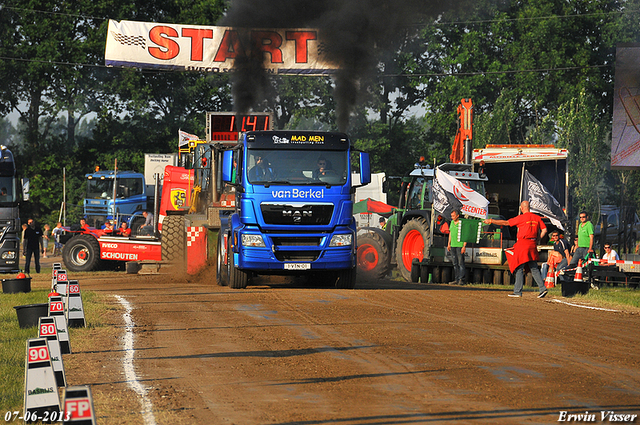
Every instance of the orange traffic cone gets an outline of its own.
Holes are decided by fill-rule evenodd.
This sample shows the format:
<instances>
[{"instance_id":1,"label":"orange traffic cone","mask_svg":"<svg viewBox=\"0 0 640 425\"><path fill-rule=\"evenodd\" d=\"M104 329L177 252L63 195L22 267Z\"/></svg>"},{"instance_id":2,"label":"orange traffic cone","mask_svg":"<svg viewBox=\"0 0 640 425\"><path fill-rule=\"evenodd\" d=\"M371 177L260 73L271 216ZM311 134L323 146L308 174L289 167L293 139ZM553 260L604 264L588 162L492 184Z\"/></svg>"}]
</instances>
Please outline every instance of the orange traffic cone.
<instances>
[{"instance_id":1,"label":"orange traffic cone","mask_svg":"<svg viewBox=\"0 0 640 425\"><path fill-rule=\"evenodd\" d=\"M577 266L574 279L575 282L583 282L582 273L582 260L580 259Z\"/></svg>"},{"instance_id":2,"label":"orange traffic cone","mask_svg":"<svg viewBox=\"0 0 640 425\"><path fill-rule=\"evenodd\" d=\"M545 278L545 287L549 289L555 287L555 282L554 273L552 269L550 268Z\"/></svg>"}]
</instances>

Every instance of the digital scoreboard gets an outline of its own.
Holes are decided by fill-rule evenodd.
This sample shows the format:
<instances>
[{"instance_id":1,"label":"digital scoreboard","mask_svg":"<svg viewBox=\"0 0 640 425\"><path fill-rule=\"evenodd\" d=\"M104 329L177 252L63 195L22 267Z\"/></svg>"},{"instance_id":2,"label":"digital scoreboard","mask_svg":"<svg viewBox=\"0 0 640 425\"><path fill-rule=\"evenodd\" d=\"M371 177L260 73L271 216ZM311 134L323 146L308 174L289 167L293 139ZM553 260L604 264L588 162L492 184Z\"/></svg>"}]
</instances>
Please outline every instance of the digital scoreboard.
<instances>
[{"instance_id":1,"label":"digital scoreboard","mask_svg":"<svg viewBox=\"0 0 640 425\"><path fill-rule=\"evenodd\" d=\"M254 113L246 115L236 115L235 113L221 112L208 112L206 125L207 141L214 142L237 142L243 132L251 131L272 130L272 113Z\"/></svg>"}]
</instances>

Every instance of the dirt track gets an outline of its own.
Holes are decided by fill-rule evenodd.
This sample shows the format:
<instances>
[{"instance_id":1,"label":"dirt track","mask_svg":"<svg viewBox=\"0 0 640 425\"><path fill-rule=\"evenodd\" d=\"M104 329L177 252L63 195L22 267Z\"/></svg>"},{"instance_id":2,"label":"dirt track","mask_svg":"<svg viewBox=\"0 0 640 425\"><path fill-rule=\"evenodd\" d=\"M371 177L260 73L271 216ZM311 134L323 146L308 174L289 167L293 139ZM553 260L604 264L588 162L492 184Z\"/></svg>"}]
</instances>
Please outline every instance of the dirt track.
<instances>
[{"instance_id":1,"label":"dirt track","mask_svg":"<svg viewBox=\"0 0 640 425\"><path fill-rule=\"evenodd\" d=\"M305 286L293 281L265 279L243 291L217 286L210 274L193 279L118 274L108 278L81 278L82 288L108 295L120 295L134 306L135 364L138 377L147 388L156 424L288 424L557 423L561 411L577 414L596 414L596 423L601 423L600 410L640 415L640 316L634 313L590 310L554 302L555 296L540 300L530 291L521 299L507 298L507 288L485 289L402 283L388 280L359 282L356 291ZM93 349L74 353L68 373L71 384L92 384L100 424L144 423L140 402L123 377L121 337L101 337ZM123 333L121 312L114 310L113 323L118 334ZM110 399L110 407L99 404Z\"/></svg>"}]
</instances>

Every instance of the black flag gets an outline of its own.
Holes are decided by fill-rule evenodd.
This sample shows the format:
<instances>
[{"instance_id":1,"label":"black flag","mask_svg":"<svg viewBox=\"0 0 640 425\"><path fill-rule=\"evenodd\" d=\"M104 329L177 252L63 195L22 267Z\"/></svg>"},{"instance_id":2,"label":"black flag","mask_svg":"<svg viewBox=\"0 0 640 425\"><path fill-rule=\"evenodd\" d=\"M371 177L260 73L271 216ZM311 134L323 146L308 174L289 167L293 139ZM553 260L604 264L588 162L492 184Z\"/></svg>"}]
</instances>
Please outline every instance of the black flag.
<instances>
[{"instance_id":1,"label":"black flag","mask_svg":"<svg viewBox=\"0 0 640 425\"><path fill-rule=\"evenodd\" d=\"M450 217L452 211L456 210L461 211L462 204L454 195L454 194L443 189L439 183L437 178L434 177L432 189L433 197L432 206L437 213L447 219Z\"/></svg>"},{"instance_id":2,"label":"black flag","mask_svg":"<svg viewBox=\"0 0 640 425\"><path fill-rule=\"evenodd\" d=\"M525 169L521 202L525 200L530 201L530 211L540 214L546 217L557 227L564 230L563 222L565 224L568 220L559 203L540 181L539 181Z\"/></svg>"}]
</instances>

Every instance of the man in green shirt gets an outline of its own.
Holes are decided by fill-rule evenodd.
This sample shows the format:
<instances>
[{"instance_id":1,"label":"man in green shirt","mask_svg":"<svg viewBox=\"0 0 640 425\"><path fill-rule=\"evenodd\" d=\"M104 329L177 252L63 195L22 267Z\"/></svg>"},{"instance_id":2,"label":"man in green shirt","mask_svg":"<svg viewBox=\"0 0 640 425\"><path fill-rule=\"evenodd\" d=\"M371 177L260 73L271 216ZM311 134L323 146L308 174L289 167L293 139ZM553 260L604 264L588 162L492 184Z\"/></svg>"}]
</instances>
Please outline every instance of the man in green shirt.
<instances>
[{"instance_id":1,"label":"man in green shirt","mask_svg":"<svg viewBox=\"0 0 640 425\"><path fill-rule=\"evenodd\" d=\"M447 249L451 254L455 278L456 279L449 284L455 284L464 285L466 272L465 263L465 258L464 254L466 250L466 242L458 242L458 234L460 230L460 213L457 209L451 212L452 220L449 227L450 232Z\"/></svg>"},{"instance_id":2,"label":"man in green shirt","mask_svg":"<svg viewBox=\"0 0 640 425\"><path fill-rule=\"evenodd\" d=\"M593 253L594 233L593 224L587 219L587 215L584 211L579 214L580 222L577 233L578 245L573 255L569 268L573 268L577 265L579 260L584 258L589 253Z\"/></svg>"}]
</instances>

